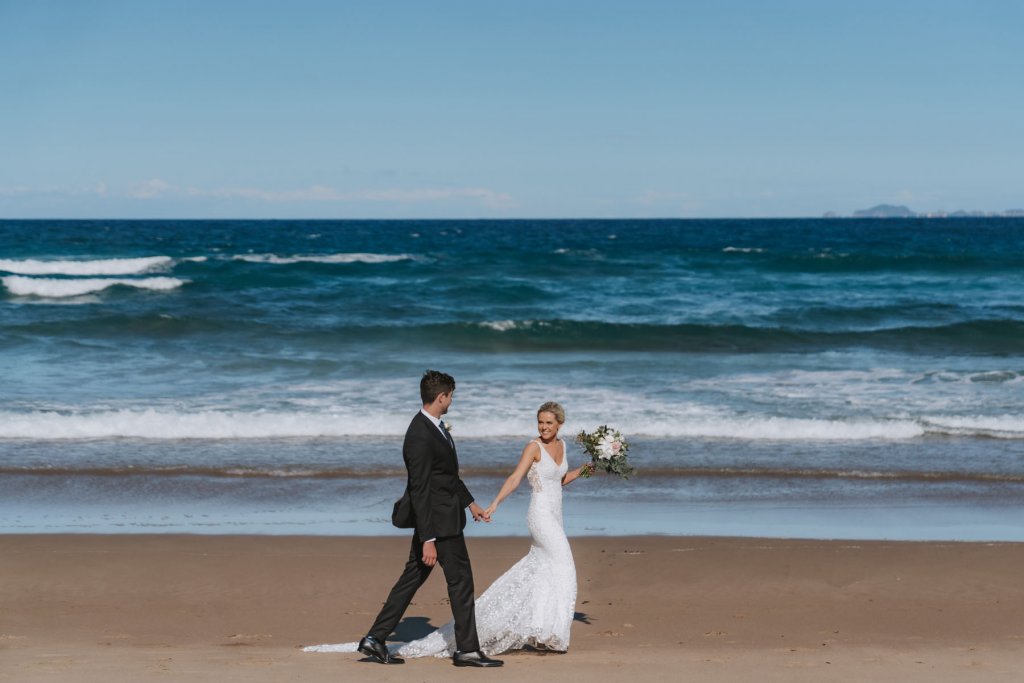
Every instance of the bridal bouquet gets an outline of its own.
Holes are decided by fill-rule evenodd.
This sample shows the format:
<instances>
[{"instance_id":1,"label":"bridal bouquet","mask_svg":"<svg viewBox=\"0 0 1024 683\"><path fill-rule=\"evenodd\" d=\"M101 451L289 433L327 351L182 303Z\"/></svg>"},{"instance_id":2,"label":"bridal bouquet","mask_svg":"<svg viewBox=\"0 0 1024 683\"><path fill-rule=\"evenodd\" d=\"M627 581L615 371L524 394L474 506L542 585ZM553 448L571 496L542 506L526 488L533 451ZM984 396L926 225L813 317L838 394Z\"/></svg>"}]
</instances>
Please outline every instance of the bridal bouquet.
<instances>
[{"instance_id":1,"label":"bridal bouquet","mask_svg":"<svg viewBox=\"0 0 1024 683\"><path fill-rule=\"evenodd\" d=\"M592 432L580 431L574 440L581 445L592 460L592 468L601 470L608 473L616 474L627 480L634 470L627 461L628 444L620 432L606 425L602 425ZM589 477L593 470L587 468L580 476Z\"/></svg>"}]
</instances>

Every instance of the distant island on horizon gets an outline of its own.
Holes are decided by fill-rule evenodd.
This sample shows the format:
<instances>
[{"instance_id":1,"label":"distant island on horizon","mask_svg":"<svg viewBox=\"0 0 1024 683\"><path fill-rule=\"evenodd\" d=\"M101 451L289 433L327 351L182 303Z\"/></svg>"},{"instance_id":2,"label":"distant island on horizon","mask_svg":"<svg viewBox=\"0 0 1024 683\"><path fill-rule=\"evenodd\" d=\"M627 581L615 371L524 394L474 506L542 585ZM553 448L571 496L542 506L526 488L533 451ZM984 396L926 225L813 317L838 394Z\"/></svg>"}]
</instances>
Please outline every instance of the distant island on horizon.
<instances>
[{"instance_id":1,"label":"distant island on horizon","mask_svg":"<svg viewBox=\"0 0 1024 683\"><path fill-rule=\"evenodd\" d=\"M950 212L940 211L918 213L903 205L880 204L870 208L856 211L850 216L844 216L832 211L826 212L822 217L827 218L951 218L974 217L1024 217L1024 209L1012 209L999 212L972 211L960 210Z\"/></svg>"}]
</instances>

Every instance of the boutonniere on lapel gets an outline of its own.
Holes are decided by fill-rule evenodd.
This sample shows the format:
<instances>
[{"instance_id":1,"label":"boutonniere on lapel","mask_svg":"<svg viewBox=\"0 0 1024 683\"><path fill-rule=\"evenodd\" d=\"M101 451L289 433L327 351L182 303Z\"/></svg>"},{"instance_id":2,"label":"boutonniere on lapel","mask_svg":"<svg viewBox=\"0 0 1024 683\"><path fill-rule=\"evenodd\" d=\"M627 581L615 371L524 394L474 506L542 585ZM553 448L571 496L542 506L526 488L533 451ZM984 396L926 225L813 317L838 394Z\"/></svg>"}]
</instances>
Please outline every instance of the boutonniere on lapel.
<instances>
[{"instance_id":1,"label":"boutonniere on lapel","mask_svg":"<svg viewBox=\"0 0 1024 683\"><path fill-rule=\"evenodd\" d=\"M451 423L443 420L442 419L441 424L446 431L451 432L453 427Z\"/></svg>"}]
</instances>

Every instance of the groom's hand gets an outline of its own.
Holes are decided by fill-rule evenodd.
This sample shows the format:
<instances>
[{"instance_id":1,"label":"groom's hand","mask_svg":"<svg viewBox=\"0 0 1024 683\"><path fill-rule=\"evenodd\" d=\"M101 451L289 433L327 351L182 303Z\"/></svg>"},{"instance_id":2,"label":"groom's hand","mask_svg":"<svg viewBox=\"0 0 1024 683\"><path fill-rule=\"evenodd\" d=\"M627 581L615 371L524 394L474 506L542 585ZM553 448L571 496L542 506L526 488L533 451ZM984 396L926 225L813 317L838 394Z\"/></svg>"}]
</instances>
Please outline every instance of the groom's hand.
<instances>
[{"instance_id":1,"label":"groom's hand","mask_svg":"<svg viewBox=\"0 0 1024 683\"><path fill-rule=\"evenodd\" d=\"M473 517L474 521L478 522L482 520L486 522L491 522L490 515L476 504L475 501L469 505L469 509Z\"/></svg>"},{"instance_id":2,"label":"groom's hand","mask_svg":"<svg viewBox=\"0 0 1024 683\"><path fill-rule=\"evenodd\" d=\"M435 543L434 541L428 541L423 543L422 556L422 560L423 564L429 567L433 567L437 561L437 553Z\"/></svg>"}]
</instances>

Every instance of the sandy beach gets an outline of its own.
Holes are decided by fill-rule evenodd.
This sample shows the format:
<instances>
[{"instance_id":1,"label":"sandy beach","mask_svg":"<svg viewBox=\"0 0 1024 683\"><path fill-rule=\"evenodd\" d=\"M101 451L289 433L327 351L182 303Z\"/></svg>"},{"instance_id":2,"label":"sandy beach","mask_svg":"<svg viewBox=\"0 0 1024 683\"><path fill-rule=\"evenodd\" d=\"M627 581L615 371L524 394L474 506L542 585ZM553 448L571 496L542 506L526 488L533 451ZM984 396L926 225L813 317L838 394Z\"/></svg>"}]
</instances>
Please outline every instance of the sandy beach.
<instances>
[{"instance_id":1,"label":"sandy beach","mask_svg":"<svg viewBox=\"0 0 1024 683\"><path fill-rule=\"evenodd\" d=\"M572 539L579 577L578 613L568 654L520 652L507 655L504 669L472 673L452 667L446 660L412 660L397 668L361 662L358 655L302 653L301 645L354 640L367 628L399 570L408 542L397 538L136 535L0 535L0 681L145 681L149 680L328 681L556 680L572 674L596 681L698 680L703 681L1017 681L1024 664L1024 588L1020 581L1024 544L862 542L676 537L616 537ZM528 539L468 538L479 591L526 552ZM398 637L418 637L451 617L439 571L423 588L401 624Z\"/></svg>"}]
</instances>

